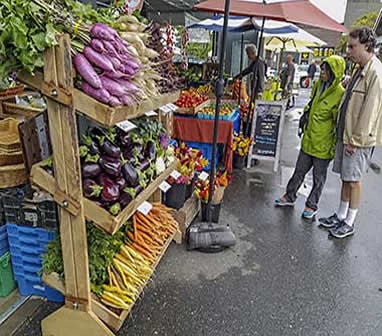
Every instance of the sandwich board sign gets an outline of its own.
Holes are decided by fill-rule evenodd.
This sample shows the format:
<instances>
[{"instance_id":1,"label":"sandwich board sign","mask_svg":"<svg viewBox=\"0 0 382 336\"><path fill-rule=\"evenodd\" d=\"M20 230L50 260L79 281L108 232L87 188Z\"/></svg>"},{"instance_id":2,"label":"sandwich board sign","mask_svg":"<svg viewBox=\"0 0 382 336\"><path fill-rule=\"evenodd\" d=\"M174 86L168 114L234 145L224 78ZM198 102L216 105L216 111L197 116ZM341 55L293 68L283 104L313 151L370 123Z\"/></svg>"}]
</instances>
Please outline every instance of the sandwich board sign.
<instances>
[{"instance_id":1,"label":"sandwich board sign","mask_svg":"<svg viewBox=\"0 0 382 336\"><path fill-rule=\"evenodd\" d=\"M272 161L274 162L274 171L277 172L279 164L280 158L281 140L285 117L286 105L286 100L281 101L257 101L251 129L251 138L254 142L249 151L248 157L247 168L250 168L253 159Z\"/></svg>"}]
</instances>

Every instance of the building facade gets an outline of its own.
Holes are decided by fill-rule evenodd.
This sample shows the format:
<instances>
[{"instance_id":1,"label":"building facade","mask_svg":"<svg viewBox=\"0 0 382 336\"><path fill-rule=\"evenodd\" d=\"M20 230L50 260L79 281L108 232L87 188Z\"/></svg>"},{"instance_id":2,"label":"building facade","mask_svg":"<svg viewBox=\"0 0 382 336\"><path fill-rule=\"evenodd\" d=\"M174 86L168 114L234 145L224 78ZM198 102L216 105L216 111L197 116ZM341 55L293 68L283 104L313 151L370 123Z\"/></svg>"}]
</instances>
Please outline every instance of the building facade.
<instances>
[{"instance_id":1,"label":"building facade","mask_svg":"<svg viewBox=\"0 0 382 336\"><path fill-rule=\"evenodd\" d=\"M345 26L350 27L355 20L356 20L367 13L371 12L372 11L378 10L382 7L382 3L381 0L348 0L347 5L345 17Z\"/></svg>"}]
</instances>

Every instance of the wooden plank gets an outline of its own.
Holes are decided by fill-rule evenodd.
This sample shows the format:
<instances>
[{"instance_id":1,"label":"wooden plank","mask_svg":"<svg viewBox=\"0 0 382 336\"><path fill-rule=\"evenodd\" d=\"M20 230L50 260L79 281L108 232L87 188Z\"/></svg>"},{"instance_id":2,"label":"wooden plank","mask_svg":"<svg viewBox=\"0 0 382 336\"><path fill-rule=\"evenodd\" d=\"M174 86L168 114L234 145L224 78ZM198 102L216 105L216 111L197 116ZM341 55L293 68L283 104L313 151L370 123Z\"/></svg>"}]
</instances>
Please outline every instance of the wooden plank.
<instances>
[{"instance_id":1,"label":"wooden plank","mask_svg":"<svg viewBox=\"0 0 382 336\"><path fill-rule=\"evenodd\" d=\"M200 202L196 195L192 195L185 203L183 207L177 211L174 211L174 215L173 213L175 219L178 223L182 238L184 239L186 231L188 227L198 215L201 207Z\"/></svg>"},{"instance_id":2,"label":"wooden plank","mask_svg":"<svg viewBox=\"0 0 382 336\"><path fill-rule=\"evenodd\" d=\"M148 200L153 193L158 189L160 184L167 179L169 175L173 172L177 165L177 161L175 161L159 176L126 207L119 215L115 217L110 214L107 210L103 209L97 205L93 202L84 198L85 217L89 220L93 221L96 225L102 228L107 232L114 234L119 230L122 225L126 223L129 218L134 214L137 209L144 201Z\"/></svg>"},{"instance_id":3,"label":"wooden plank","mask_svg":"<svg viewBox=\"0 0 382 336\"><path fill-rule=\"evenodd\" d=\"M47 172L38 164L37 164L33 166L32 167L30 177L31 182L52 195L54 195L56 190L56 181L54 177Z\"/></svg>"}]
</instances>

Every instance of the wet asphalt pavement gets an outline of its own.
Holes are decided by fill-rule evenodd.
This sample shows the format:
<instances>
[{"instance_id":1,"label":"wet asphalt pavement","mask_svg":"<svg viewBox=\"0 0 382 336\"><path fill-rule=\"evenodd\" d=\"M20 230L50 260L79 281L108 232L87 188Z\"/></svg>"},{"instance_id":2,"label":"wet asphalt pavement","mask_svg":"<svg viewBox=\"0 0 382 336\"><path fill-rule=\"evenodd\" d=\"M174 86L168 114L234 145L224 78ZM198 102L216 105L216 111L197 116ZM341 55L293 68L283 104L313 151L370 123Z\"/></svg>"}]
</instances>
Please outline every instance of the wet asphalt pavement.
<instances>
[{"instance_id":1,"label":"wet asphalt pavement","mask_svg":"<svg viewBox=\"0 0 382 336\"><path fill-rule=\"evenodd\" d=\"M304 198L300 196L295 209L275 209L272 201L283 193L281 173L272 174L269 166L261 164L255 170L238 173L226 194L221 215L221 223L229 223L237 236L238 241L235 247L222 253L213 255L186 251L184 246L178 246L173 244L159 266L153 281L147 289L118 335L149 336L153 335L202 336L242 335L281 336L382 336L382 252L381 247L382 227L381 186L382 176L370 170L364 182L364 198L356 224L356 233L353 237L340 241L329 238L326 231L317 227L317 223L304 222L300 217L304 206ZM297 114L294 110L286 120L281 163L284 167L293 167L298 153ZM320 215L330 215L338 207L340 184L338 177L330 172L320 207ZM39 323L42 317L58 307L48 304L43 306L41 312L16 335L40 335ZM382 150L377 150L373 161L382 165ZM298 98L298 107L307 102L307 91Z\"/></svg>"}]
</instances>

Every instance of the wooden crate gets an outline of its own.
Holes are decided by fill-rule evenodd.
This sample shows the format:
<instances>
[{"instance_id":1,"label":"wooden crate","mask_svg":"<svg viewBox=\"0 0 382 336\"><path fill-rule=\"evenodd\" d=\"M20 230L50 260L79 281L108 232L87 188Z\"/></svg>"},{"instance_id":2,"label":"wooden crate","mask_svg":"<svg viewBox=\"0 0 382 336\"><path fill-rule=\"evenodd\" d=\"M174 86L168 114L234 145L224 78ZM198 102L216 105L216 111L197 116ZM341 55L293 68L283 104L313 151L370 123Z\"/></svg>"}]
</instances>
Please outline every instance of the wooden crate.
<instances>
[{"instance_id":1,"label":"wooden crate","mask_svg":"<svg viewBox=\"0 0 382 336\"><path fill-rule=\"evenodd\" d=\"M160 184L167 179L177 166L177 161L175 161L159 176L144 190L117 216L113 216L106 210L100 207L95 203L87 198L83 198L84 208L84 212L86 219L94 222L98 226L111 234L115 234L128 219L136 212L137 208L155 192L156 192ZM33 165L30 178L32 183L36 185L55 196L56 192L56 183L54 177L48 173L38 165Z\"/></svg>"},{"instance_id":2,"label":"wooden crate","mask_svg":"<svg viewBox=\"0 0 382 336\"><path fill-rule=\"evenodd\" d=\"M185 203L183 207L177 211L174 211L174 217L177 222L178 222L180 231L182 235L182 239L184 239L186 231L188 227L198 215L200 212L201 207L200 200L193 194Z\"/></svg>"},{"instance_id":3,"label":"wooden crate","mask_svg":"<svg viewBox=\"0 0 382 336\"><path fill-rule=\"evenodd\" d=\"M191 108L179 107L177 111L176 112L177 114L181 114L194 115L196 114L204 108L209 106L210 105L210 101L209 99L207 100L201 104L194 108Z\"/></svg>"},{"instance_id":4,"label":"wooden crate","mask_svg":"<svg viewBox=\"0 0 382 336\"><path fill-rule=\"evenodd\" d=\"M118 331L122 326L135 304L138 299L139 299L150 279L140 288L139 294L136 299L131 306L129 310L121 310L118 312L110 310L107 306L100 302L95 295L92 295L92 309L94 313L114 331ZM56 273L48 274L43 274L42 279L44 283L53 288L59 291L65 295L65 285ZM152 267L154 272L157 266L167 250L173 239L175 235L172 235L166 242L161 252L156 261Z\"/></svg>"},{"instance_id":5,"label":"wooden crate","mask_svg":"<svg viewBox=\"0 0 382 336\"><path fill-rule=\"evenodd\" d=\"M7 152L2 152L0 149L0 166L13 165L23 164L23 155L22 151L17 151L9 153Z\"/></svg>"},{"instance_id":6,"label":"wooden crate","mask_svg":"<svg viewBox=\"0 0 382 336\"><path fill-rule=\"evenodd\" d=\"M98 101L77 89L73 89L73 94L70 96L56 97L57 101L68 104L72 104L77 111L93 120L98 122L107 127L113 126L117 123L125 120L132 119L142 116L147 112L158 109L162 106L174 101L176 101L179 96L180 92L178 91L158 97L151 101L147 100L138 105L132 106L125 106L111 107ZM43 74L37 72L34 77L26 73L21 73L18 78L21 81L35 89L41 92L49 93L51 92L45 92L49 89L43 84Z\"/></svg>"},{"instance_id":7,"label":"wooden crate","mask_svg":"<svg viewBox=\"0 0 382 336\"><path fill-rule=\"evenodd\" d=\"M40 113L44 111L44 109L30 107L8 102L4 102L0 111L0 117L5 118L14 118L19 120L30 119L34 117Z\"/></svg>"}]
</instances>

